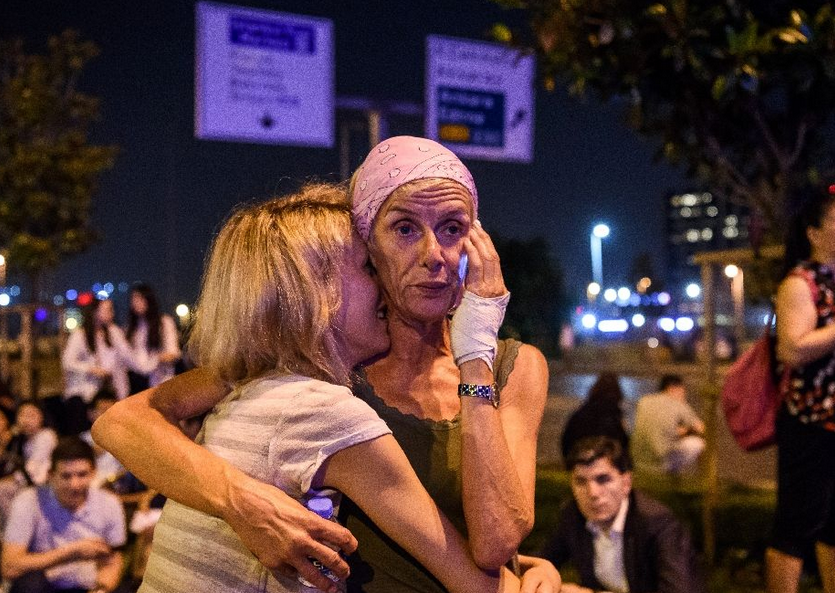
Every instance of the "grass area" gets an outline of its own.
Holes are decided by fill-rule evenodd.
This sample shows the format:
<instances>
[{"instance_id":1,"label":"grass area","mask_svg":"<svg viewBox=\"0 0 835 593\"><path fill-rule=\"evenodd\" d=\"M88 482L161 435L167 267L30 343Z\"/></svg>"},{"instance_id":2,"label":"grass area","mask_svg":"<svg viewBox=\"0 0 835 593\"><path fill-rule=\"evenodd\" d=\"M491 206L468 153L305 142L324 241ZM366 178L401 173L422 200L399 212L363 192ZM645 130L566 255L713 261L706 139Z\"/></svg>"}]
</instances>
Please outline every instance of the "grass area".
<instances>
[{"instance_id":1,"label":"grass area","mask_svg":"<svg viewBox=\"0 0 835 593\"><path fill-rule=\"evenodd\" d=\"M721 489L714 519L716 538L716 566L705 571L708 576L708 592L713 593L763 593L762 562L771 528L776 493L769 490L755 489L725 484ZM703 489L699 483L635 476L636 487L668 506L690 529L697 550L703 550ZM533 531L520 548L520 552L535 554L540 550L556 526L560 508L571 496L568 472L541 468L537 473L536 496L536 521ZM817 593L821 591L814 576L805 579L800 590L804 593Z\"/></svg>"}]
</instances>

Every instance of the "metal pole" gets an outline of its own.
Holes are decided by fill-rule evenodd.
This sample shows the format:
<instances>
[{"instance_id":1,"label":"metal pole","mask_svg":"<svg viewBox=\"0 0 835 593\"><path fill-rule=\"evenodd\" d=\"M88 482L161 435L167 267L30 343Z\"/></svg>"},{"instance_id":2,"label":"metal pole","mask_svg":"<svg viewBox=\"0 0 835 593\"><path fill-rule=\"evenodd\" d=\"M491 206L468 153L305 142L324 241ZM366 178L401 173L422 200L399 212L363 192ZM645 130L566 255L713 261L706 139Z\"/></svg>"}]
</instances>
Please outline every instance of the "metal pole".
<instances>
[{"instance_id":1,"label":"metal pole","mask_svg":"<svg viewBox=\"0 0 835 593\"><path fill-rule=\"evenodd\" d=\"M602 253L602 239L592 232L590 235L590 243L593 279L598 285L603 286Z\"/></svg>"}]
</instances>

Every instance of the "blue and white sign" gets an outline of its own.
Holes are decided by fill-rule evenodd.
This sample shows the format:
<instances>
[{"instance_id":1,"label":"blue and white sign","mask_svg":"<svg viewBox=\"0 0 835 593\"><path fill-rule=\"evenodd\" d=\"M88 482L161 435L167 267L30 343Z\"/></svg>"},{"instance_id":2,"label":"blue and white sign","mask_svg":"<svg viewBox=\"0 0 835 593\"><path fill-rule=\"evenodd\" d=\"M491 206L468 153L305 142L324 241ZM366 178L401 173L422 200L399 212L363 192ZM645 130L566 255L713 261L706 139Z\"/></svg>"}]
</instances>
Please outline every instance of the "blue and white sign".
<instances>
[{"instance_id":1,"label":"blue and white sign","mask_svg":"<svg viewBox=\"0 0 835 593\"><path fill-rule=\"evenodd\" d=\"M535 62L533 57L501 45L432 35L427 38L427 67L425 124L427 137L437 140L461 156L467 158L505 161L530 162L533 157L534 79Z\"/></svg>"},{"instance_id":2,"label":"blue and white sign","mask_svg":"<svg viewBox=\"0 0 835 593\"><path fill-rule=\"evenodd\" d=\"M195 136L202 139L327 147L334 145L334 89L333 26L330 20L200 1L196 9Z\"/></svg>"}]
</instances>

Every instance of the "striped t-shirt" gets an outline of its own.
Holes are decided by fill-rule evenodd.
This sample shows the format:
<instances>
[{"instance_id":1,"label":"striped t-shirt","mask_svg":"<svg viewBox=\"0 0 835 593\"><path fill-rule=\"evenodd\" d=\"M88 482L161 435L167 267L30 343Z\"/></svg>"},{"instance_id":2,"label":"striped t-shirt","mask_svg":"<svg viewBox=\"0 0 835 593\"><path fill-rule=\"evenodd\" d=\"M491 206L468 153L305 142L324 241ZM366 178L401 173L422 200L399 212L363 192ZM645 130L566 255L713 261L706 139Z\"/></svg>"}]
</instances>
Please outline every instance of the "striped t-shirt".
<instances>
[{"instance_id":1,"label":"striped t-shirt","mask_svg":"<svg viewBox=\"0 0 835 593\"><path fill-rule=\"evenodd\" d=\"M300 376L288 376L254 381L233 392L206 417L197 442L254 478L276 486L301 503L310 495L312 479L325 460L341 449L391 433L388 427L366 403L354 397L347 388ZM155 530L152 549L140 593L177 593L187 591L282 592L297 591L299 586L296 580L273 575L250 553L230 527L221 520L168 500ZM336 508L340 494L330 490Z\"/></svg>"}]
</instances>

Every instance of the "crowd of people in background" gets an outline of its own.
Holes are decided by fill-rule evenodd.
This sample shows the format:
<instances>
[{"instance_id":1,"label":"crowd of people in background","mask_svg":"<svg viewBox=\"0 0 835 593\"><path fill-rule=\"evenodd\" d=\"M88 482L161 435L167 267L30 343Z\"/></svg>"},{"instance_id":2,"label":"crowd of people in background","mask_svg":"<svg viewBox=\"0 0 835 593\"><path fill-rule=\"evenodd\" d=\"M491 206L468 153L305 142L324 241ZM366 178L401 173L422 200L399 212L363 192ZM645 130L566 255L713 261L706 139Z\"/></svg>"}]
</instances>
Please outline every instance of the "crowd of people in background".
<instances>
[{"instance_id":1,"label":"crowd of people in background","mask_svg":"<svg viewBox=\"0 0 835 593\"><path fill-rule=\"evenodd\" d=\"M129 295L130 308L124 327L117 324L117 313L111 299L94 299L82 308L82 322L70 333L62 350L63 389L58 397L22 402L18 407L4 406L0 413L0 527L3 531L2 576L12 592L87 591L106 593L115 590L122 577L123 559L120 553L126 542L125 508L135 517L130 529L140 539L148 539L163 501L130 473L108 452L96 444L89 433L93 422L119 400L174 376L175 363L181 360L180 333L172 317L161 314L155 294L146 283L134 284Z\"/></svg>"}]
</instances>

